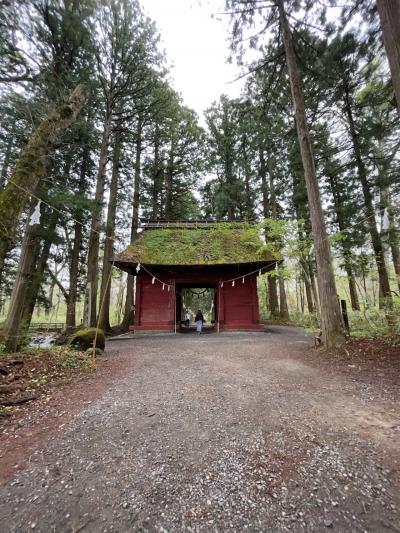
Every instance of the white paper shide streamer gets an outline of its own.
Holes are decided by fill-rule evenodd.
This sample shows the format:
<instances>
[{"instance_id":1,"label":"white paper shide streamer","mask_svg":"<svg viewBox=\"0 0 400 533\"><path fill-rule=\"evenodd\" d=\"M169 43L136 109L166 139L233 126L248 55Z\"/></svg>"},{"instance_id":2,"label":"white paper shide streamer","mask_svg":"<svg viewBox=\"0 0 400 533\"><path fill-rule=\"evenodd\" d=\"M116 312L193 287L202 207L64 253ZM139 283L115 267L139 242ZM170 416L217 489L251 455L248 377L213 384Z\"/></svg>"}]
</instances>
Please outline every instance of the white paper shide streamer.
<instances>
[{"instance_id":1,"label":"white paper shide streamer","mask_svg":"<svg viewBox=\"0 0 400 533\"><path fill-rule=\"evenodd\" d=\"M40 213L41 200L39 200L29 220L29 226L37 225L40 224L40 220L41 212Z\"/></svg>"},{"instance_id":2,"label":"white paper shide streamer","mask_svg":"<svg viewBox=\"0 0 400 533\"><path fill-rule=\"evenodd\" d=\"M389 220L388 210L389 209L385 208L382 220L382 231L387 231L389 228L390 223Z\"/></svg>"}]
</instances>

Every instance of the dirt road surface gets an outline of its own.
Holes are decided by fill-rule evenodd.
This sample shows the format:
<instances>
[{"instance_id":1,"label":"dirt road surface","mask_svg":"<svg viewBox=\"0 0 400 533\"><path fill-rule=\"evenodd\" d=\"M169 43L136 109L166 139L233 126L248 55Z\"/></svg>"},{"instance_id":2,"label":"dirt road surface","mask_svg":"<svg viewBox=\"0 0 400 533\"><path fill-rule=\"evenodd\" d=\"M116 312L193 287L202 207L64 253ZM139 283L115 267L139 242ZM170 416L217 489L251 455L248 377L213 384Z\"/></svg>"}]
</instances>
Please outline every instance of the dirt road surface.
<instances>
[{"instance_id":1,"label":"dirt road surface","mask_svg":"<svg viewBox=\"0 0 400 533\"><path fill-rule=\"evenodd\" d=\"M400 435L398 382L386 380L380 375L361 377L357 367L351 363L338 369L318 363L325 356L312 350L312 341L297 328L271 327L268 333L244 333L140 337L134 340L109 342L107 356L120 370L91 405L83 405L74 416L31 453L28 463L0 488L0 532L145 532L206 531L383 532L400 532ZM90 389L90 380L80 385Z\"/></svg>"}]
</instances>

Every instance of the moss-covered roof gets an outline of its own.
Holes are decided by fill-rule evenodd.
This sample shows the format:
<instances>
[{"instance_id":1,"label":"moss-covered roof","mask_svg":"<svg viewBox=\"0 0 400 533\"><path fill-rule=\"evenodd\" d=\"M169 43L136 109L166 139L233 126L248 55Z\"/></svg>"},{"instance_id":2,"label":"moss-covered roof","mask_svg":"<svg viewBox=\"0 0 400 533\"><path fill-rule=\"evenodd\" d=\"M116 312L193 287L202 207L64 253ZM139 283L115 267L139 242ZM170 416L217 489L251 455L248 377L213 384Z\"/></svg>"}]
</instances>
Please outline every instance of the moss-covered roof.
<instances>
[{"instance_id":1,"label":"moss-covered roof","mask_svg":"<svg viewBox=\"0 0 400 533\"><path fill-rule=\"evenodd\" d=\"M125 251L115 257L116 262L131 263L141 263L151 265L209 265L266 262L280 259L279 255L262 242L257 226L241 223L216 223L206 227L197 227L189 229L181 228L169 228L151 229L143 231L136 242L127 247Z\"/></svg>"}]
</instances>

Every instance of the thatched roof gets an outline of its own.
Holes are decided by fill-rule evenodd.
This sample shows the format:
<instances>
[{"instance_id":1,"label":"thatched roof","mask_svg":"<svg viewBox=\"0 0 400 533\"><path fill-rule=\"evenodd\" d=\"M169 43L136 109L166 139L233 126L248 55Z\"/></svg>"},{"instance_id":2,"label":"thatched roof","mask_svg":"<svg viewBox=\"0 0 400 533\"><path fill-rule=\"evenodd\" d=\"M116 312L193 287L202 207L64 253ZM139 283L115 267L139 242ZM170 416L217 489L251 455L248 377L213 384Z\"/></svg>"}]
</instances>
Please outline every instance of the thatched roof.
<instances>
[{"instance_id":1,"label":"thatched roof","mask_svg":"<svg viewBox=\"0 0 400 533\"><path fill-rule=\"evenodd\" d=\"M186 228L172 228L148 229L142 232L136 242L127 247L125 251L115 257L116 266L131 265L139 263L146 265L177 266L225 265L270 262L281 258L272 248L261 241L259 229L253 225L242 223L216 223L211 225Z\"/></svg>"}]
</instances>

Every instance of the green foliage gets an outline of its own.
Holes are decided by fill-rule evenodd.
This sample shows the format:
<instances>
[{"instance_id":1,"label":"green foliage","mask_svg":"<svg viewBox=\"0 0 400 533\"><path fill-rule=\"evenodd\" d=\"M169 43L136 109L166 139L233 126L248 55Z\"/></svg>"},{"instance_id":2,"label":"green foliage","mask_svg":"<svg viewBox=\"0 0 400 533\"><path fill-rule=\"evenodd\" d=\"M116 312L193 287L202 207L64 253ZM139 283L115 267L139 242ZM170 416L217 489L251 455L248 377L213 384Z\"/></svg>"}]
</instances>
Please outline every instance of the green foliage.
<instances>
[{"instance_id":1,"label":"green foliage","mask_svg":"<svg viewBox=\"0 0 400 533\"><path fill-rule=\"evenodd\" d=\"M303 327L306 331L312 334L319 333L320 329L318 318L315 314L307 313L302 313L298 311L294 310L290 313L290 319L293 324L299 326Z\"/></svg>"},{"instance_id":2,"label":"green foliage","mask_svg":"<svg viewBox=\"0 0 400 533\"><path fill-rule=\"evenodd\" d=\"M400 338L400 324L398 320L400 309L400 297L394 297L394 314L397 321L394 329L389 329L385 311L372 307L366 307L360 311L351 311L349 314L349 323L351 336L356 337L383 337Z\"/></svg>"},{"instance_id":3,"label":"green foliage","mask_svg":"<svg viewBox=\"0 0 400 533\"><path fill-rule=\"evenodd\" d=\"M235 99L231 100L223 94L217 102L205 112L208 128L207 145L207 166L210 172L217 175L217 178L208 181L205 185L203 191L203 206L206 216L218 219L255 221L256 217L255 209L256 187L255 181L257 174L256 167L252 164L254 159L254 137L256 133L254 127L252 114L254 110L247 101Z\"/></svg>"},{"instance_id":4,"label":"green foliage","mask_svg":"<svg viewBox=\"0 0 400 533\"><path fill-rule=\"evenodd\" d=\"M218 264L241 263L264 261L270 261L281 258L278 252L263 244L257 227L248 224L232 223L217 223L211 225L206 229L199 227L191 229L155 229L144 231L137 242L129 246L122 255L133 262L140 262L144 264L176 264L180 265L191 264Z\"/></svg>"},{"instance_id":5,"label":"green foliage","mask_svg":"<svg viewBox=\"0 0 400 533\"><path fill-rule=\"evenodd\" d=\"M38 348L33 351L31 347L26 347L21 350L21 353L28 353L39 359L46 357L53 357L59 367L72 370L83 371L87 371L93 369L93 362L90 356L67 345L65 346L53 346L49 348ZM50 376L45 370L40 376L36 378L37 385L47 382Z\"/></svg>"},{"instance_id":6,"label":"green foliage","mask_svg":"<svg viewBox=\"0 0 400 533\"><path fill-rule=\"evenodd\" d=\"M207 323L210 323L212 318L211 314L211 310L214 299L215 294L214 289L192 289L184 288L181 292L182 296L182 300L183 308L188 310L191 314L191 320L193 321L198 310L201 310L205 319ZM182 319L184 318L182 315Z\"/></svg>"},{"instance_id":7,"label":"green foliage","mask_svg":"<svg viewBox=\"0 0 400 533\"><path fill-rule=\"evenodd\" d=\"M55 346L51 348L51 353L53 354L57 361L63 368L74 369L81 371L88 371L93 369L93 359L87 354L83 354L74 350L70 349L66 346L59 347Z\"/></svg>"}]
</instances>

